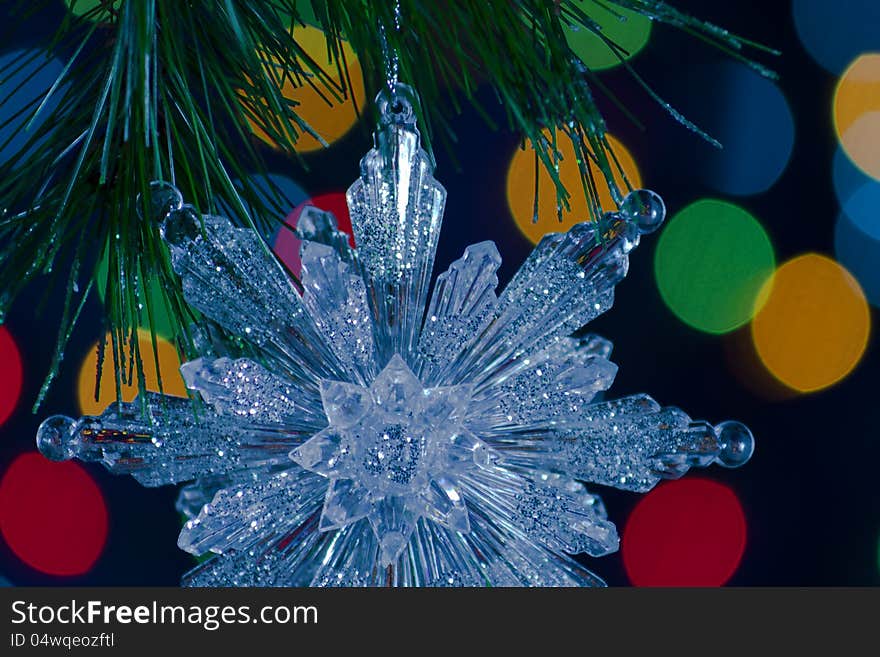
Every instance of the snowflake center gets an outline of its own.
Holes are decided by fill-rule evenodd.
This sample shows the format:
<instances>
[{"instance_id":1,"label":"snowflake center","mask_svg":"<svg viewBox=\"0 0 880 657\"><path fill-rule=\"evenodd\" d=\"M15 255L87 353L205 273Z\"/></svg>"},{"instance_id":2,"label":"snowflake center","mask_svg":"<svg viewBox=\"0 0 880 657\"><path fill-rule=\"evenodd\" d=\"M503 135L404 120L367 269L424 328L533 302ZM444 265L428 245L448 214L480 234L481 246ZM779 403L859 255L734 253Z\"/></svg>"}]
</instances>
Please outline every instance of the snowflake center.
<instances>
[{"instance_id":1,"label":"snowflake center","mask_svg":"<svg viewBox=\"0 0 880 657\"><path fill-rule=\"evenodd\" d=\"M427 442L425 434L401 423L386 424L377 431L371 426L364 427L365 431L358 431L354 437L355 447L360 453L360 463L364 473L364 483L374 492L401 493L426 485L425 477Z\"/></svg>"},{"instance_id":2,"label":"snowflake center","mask_svg":"<svg viewBox=\"0 0 880 657\"><path fill-rule=\"evenodd\" d=\"M486 464L488 448L462 425L473 392L470 385L425 388L403 359L396 354L367 388L342 381L321 381L321 395L328 426L291 452L291 458L305 468L330 479L320 525L322 531L344 527L367 517L379 541L383 562L388 563L399 555L420 518L427 517L461 534L469 531L468 511L457 481L458 476Z\"/></svg>"}]
</instances>

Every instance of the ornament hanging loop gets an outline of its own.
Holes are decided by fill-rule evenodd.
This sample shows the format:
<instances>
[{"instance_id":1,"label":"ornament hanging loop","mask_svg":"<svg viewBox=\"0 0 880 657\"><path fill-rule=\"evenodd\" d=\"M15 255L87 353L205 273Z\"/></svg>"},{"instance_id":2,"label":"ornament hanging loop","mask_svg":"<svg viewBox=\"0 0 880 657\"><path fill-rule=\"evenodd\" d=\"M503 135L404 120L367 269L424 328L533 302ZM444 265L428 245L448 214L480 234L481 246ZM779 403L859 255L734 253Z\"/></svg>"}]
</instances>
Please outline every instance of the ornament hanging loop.
<instances>
[{"instance_id":1,"label":"ornament hanging loop","mask_svg":"<svg viewBox=\"0 0 880 657\"><path fill-rule=\"evenodd\" d=\"M380 121L383 126L387 125L398 124L414 125L416 120L415 113L415 106L416 100L415 91L408 85L396 81L393 86L379 92L375 100L380 116Z\"/></svg>"}]
</instances>

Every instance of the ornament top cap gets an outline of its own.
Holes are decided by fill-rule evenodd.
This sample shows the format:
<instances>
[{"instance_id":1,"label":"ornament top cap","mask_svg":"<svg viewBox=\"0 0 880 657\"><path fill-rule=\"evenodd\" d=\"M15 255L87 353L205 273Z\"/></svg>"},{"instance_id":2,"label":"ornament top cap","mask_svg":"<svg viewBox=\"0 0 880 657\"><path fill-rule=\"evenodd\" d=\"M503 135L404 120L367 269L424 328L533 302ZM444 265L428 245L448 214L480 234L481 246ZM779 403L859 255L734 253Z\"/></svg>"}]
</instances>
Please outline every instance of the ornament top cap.
<instances>
[{"instance_id":1,"label":"ornament top cap","mask_svg":"<svg viewBox=\"0 0 880 657\"><path fill-rule=\"evenodd\" d=\"M402 126L415 127L416 119L414 107L417 101L414 89L408 85L397 82L390 88L384 88L377 96L375 101L380 114L380 122L382 126L398 125Z\"/></svg>"}]
</instances>

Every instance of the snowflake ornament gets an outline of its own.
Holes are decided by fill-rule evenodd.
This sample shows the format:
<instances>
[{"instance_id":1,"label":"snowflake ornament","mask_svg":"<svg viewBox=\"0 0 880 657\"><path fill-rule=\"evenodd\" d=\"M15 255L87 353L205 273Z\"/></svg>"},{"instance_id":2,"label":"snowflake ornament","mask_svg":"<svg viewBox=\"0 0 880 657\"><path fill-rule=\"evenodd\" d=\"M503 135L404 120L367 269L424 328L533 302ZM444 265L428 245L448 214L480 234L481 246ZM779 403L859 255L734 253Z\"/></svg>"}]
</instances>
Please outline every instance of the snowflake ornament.
<instances>
[{"instance_id":1,"label":"snowflake ornament","mask_svg":"<svg viewBox=\"0 0 880 657\"><path fill-rule=\"evenodd\" d=\"M626 274L629 252L664 220L662 200L641 189L629 194L618 213L544 237L501 294L496 294L499 253L491 241L473 245L429 286L445 198L415 127L411 90L402 85L378 97L381 118L373 149L361 160L361 176L346 193L357 247L352 248L331 214L307 207L298 223L302 262L301 289L290 279L256 233L216 216L199 216L169 185L156 185L152 199L162 220L161 229L189 304L249 345L258 359L212 355L183 364L181 372L196 401L152 393L131 403L113 404L100 417L50 417L40 426L36 443L47 457L101 462L112 472L129 474L145 486L184 483L177 507L188 516L178 546L196 555L215 554L184 576L184 584L199 586L447 586L583 586L603 583L570 555L602 556L618 548L618 536L599 498L587 491L583 481L642 492L695 466L744 464L754 448L751 434L742 424L694 422L678 408L662 408L646 394L606 402L596 398L611 385L617 368L608 359L612 345L600 336L572 334L612 305L614 287Z\"/></svg>"}]
</instances>

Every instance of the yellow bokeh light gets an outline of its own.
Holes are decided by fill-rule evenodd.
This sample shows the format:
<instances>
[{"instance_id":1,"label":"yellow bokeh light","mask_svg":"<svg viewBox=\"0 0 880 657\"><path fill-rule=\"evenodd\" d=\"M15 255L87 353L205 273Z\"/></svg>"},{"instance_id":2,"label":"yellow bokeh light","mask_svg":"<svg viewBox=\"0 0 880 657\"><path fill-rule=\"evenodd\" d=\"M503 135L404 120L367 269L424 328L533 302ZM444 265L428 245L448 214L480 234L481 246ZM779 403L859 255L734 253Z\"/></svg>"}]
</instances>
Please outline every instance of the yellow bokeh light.
<instances>
[{"instance_id":1,"label":"yellow bokeh light","mask_svg":"<svg viewBox=\"0 0 880 657\"><path fill-rule=\"evenodd\" d=\"M90 349L80 368L78 379L78 401L82 415L98 415L104 411L108 405L116 401L115 367L111 339L108 333L105 349L105 357L102 364L99 396L95 400L95 388L98 357L98 342ZM147 390L159 391L159 382L156 367L157 359L162 380L162 387L165 394L183 397L187 396L185 385L179 371L180 363L176 349L168 340L157 337L157 347L154 353L150 332L138 329L138 344L143 365ZM134 399L138 391L136 375L130 385L123 381L121 389L122 401L129 402ZM130 364L130 353L127 345L123 350L126 372Z\"/></svg>"},{"instance_id":2,"label":"yellow bokeh light","mask_svg":"<svg viewBox=\"0 0 880 657\"><path fill-rule=\"evenodd\" d=\"M758 354L765 367L781 382L793 389L802 392L816 391L835 384L849 374L858 363L865 351L870 331L870 313L866 299L858 283L847 270L830 258L814 253L809 253L790 260L778 268L771 280L766 285L771 287L765 303L752 322L752 337Z\"/></svg>"},{"instance_id":3,"label":"yellow bokeh light","mask_svg":"<svg viewBox=\"0 0 880 657\"><path fill-rule=\"evenodd\" d=\"M852 161L867 174L880 181L880 53L869 53L861 56L854 61L843 74L835 90L833 109L835 130L844 150Z\"/></svg>"},{"instance_id":4,"label":"yellow bokeh light","mask_svg":"<svg viewBox=\"0 0 880 657\"><path fill-rule=\"evenodd\" d=\"M342 46L349 79L339 75L341 65L338 61L328 62L328 45L323 31L313 27L297 25L294 29L294 38L311 60L317 63L336 84L346 87L347 97L341 101L332 96L319 80L314 83L317 89L303 79L297 80L292 74L282 78L281 71L274 71L274 76L283 79L282 93L284 97L297 103L293 111L330 145L343 136L353 127L358 118L357 112L364 109L365 90L361 67L357 57L348 43L343 41ZM325 148L316 138L296 126L292 126L296 135L295 149L299 152L308 152ZM253 133L259 138L271 146L276 147L274 140L248 117L248 122Z\"/></svg>"},{"instance_id":5,"label":"yellow bokeh light","mask_svg":"<svg viewBox=\"0 0 880 657\"><path fill-rule=\"evenodd\" d=\"M513 156L507 173L506 190L509 207L515 221L521 232L533 243L538 243L543 236L550 232L564 232L574 225L590 218L573 144L566 136L560 134L557 138L557 149L560 153L559 176L569 196L569 209L563 208L561 223L558 218L555 186L551 177L542 162L538 162L538 221L534 223L535 177L535 149L529 145L524 149L518 149ZM608 141L631 185L635 188L641 187L642 183L638 168L631 154L621 142L611 135L607 135ZM598 167L590 160L589 168L596 183L598 195L603 209L609 211L617 208L607 183ZM622 191L626 189L623 177L615 168L615 180ZM551 133L546 132L547 139L551 139Z\"/></svg>"}]
</instances>

